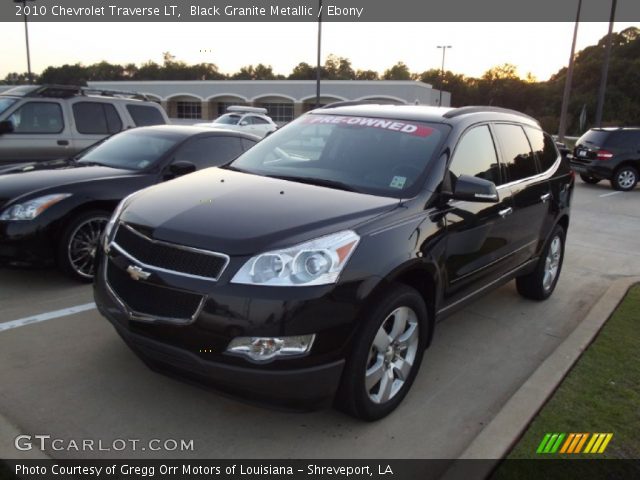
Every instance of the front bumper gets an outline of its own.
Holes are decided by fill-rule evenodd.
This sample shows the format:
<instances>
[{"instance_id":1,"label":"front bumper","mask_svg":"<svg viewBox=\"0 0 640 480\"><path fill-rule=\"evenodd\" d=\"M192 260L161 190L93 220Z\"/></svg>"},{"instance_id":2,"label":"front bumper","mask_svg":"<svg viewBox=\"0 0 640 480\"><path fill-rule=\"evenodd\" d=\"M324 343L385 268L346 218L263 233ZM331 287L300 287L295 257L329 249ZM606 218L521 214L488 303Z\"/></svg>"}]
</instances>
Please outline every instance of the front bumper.
<instances>
[{"instance_id":1,"label":"front bumper","mask_svg":"<svg viewBox=\"0 0 640 480\"><path fill-rule=\"evenodd\" d=\"M44 227L35 221L26 221L22 222L8 221L0 221L0 264L31 265L44 265L53 263L54 259L54 240L48 228Z\"/></svg>"},{"instance_id":2,"label":"front bumper","mask_svg":"<svg viewBox=\"0 0 640 480\"><path fill-rule=\"evenodd\" d=\"M291 409L318 408L330 404L338 388L362 302L358 300L355 285L312 287L297 289L257 287L180 279L157 272L148 280L134 283L151 285L160 292L182 287L185 291L204 293L205 299L193 321L180 323L139 318L130 311L108 283L106 270L111 261L120 269L124 266L117 263L121 258L107 258L101 251L94 292L99 311L109 320L132 350L154 370L211 387L259 403L268 403ZM270 337L312 334L317 334L311 353L303 357L276 359L267 363L256 363L239 356L224 353L230 341L237 336L261 336Z\"/></svg>"},{"instance_id":3,"label":"front bumper","mask_svg":"<svg viewBox=\"0 0 640 480\"><path fill-rule=\"evenodd\" d=\"M229 394L245 398L253 402L272 404L291 409L309 409L320 408L331 404L339 383L344 365L343 359L329 364L315 367L278 371L267 371L256 368L245 368L202 360L198 356L179 348L132 333L111 318L107 312L100 310L114 326L118 333L132 350L153 370L184 380L195 382Z\"/></svg>"}]
</instances>

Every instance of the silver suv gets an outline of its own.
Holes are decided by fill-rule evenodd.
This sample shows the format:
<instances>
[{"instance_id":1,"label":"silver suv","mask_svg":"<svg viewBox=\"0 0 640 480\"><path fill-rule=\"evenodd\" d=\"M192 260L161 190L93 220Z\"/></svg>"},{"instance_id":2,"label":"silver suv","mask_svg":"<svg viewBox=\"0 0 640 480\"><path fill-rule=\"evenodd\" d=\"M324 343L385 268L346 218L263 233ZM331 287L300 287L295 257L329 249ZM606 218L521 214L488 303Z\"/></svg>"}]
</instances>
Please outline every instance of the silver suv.
<instances>
[{"instance_id":1,"label":"silver suv","mask_svg":"<svg viewBox=\"0 0 640 480\"><path fill-rule=\"evenodd\" d=\"M40 161L69 157L108 136L128 128L169 123L166 113L160 105L149 100L146 96L132 92L100 90L75 86L58 85L36 86L31 85L15 87L0 94L0 164L31 161Z\"/></svg>"}]
</instances>

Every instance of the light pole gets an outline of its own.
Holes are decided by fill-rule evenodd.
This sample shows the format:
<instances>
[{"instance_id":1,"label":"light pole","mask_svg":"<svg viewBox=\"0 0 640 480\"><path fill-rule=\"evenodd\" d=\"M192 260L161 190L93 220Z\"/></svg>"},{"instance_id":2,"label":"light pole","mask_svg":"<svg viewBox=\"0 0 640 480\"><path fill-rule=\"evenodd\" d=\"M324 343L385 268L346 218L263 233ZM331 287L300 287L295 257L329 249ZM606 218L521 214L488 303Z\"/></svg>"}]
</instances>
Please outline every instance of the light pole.
<instances>
[{"instance_id":1,"label":"light pole","mask_svg":"<svg viewBox=\"0 0 640 480\"><path fill-rule=\"evenodd\" d=\"M30 57L29 37L28 32L28 25L26 9L26 5L27 1L36 1L34 0L14 0L14 3L21 3L23 6L23 11L25 32L26 52L27 56L28 76L28 82L29 84L33 83L32 77Z\"/></svg>"},{"instance_id":2,"label":"light pole","mask_svg":"<svg viewBox=\"0 0 640 480\"><path fill-rule=\"evenodd\" d=\"M597 127L601 127L604 103L610 57L612 38L612 33L616 8L617 0L612 0L609 27L606 45L606 47L602 70L598 98L595 125Z\"/></svg>"},{"instance_id":3,"label":"light pole","mask_svg":"<svg viewBox=\"0 0 640 480\"><path fill-rule=\"evenodd\" d=\"M322 0L319 0L318 23L317 53L316 83L316 103L315 107L319 109L320 103L320 91L321 69L321 38L322 16Z\"/></svg>"},{"instance_id":4,"label":"light pole","mask_svg":"<svg viewBox=\"0 0 640 480\"><path fill-rule=\"evenodd\" d=\"M445 57L446 49L452 48L452 46L450 45L440 45L436 47L443 50L442 51L442 57L441 78L441 82L439 96L439 106L442 106L442 92L444 85L444 73Z\"/></svg>"},{"instance_id":5,"label":"light pole","mask_svg":"<svg viewBox=\"0 0 640 480\"><path fill-rule=\"evenodd\" d=\"M565 82L561 111L559 126L558 137L558 142L564 142L564 139L566 132L567 114L573 73L576 41L579 23L582 0L579 0L573 37L570 57L567 72L567 76Z\"/></svg>"}]
</instances>

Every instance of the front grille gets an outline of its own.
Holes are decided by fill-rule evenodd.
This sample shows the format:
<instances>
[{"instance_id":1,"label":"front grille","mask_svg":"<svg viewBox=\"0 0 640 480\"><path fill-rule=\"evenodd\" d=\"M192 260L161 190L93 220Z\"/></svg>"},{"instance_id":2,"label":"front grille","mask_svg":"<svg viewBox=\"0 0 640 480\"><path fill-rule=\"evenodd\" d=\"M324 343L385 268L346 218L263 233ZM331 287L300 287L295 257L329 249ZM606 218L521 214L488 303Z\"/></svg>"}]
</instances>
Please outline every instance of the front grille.
<instances>
[{"instance_id":1,"label":"front grille","mask_svg":"<svg viewBox=\"0 0 640 480\"><path fill-rule=\"evenodd\" d=\"M114 243L123 251L140 262L148 266L185 274L214 279L218 279L227 264L228 258L224 255L200 250L150 239L142 234L134 231L130 227L120 224L116 233Z\"/></svg>"},{"instance_id":2,"label":"front grille","mask_svg":"<svg viewBox=\"0 0 640 480\"><path fill-rule=\"evenodd\" d=\"M141 280L133 280L127 273L108 261L107 266L106 278L109 286L113 292L135 315L159 319L182 320L186 323L193 320L199 309L203 299L202 295L177 290L154 285Z\"/></svg>"}]
</instances>

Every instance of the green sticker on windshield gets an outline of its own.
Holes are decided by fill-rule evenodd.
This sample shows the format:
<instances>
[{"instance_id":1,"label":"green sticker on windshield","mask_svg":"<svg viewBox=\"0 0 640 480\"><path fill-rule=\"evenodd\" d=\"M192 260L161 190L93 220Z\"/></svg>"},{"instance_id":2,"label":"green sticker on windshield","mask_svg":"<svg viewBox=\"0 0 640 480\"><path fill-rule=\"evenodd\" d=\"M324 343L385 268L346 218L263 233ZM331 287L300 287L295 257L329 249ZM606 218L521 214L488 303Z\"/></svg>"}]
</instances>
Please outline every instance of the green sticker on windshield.
<instances>
[{"instance_id":1,"label":"green sticker on windshield","mask_svg":"<svg viewBox=\"0 0 640 480\"><path fill-rule=\"evenodd\" d=\"M389 186L392 188L402 189L404 186L406 182L406 177L400 176L394 176Z\"/></svg>"}]
</instances>

